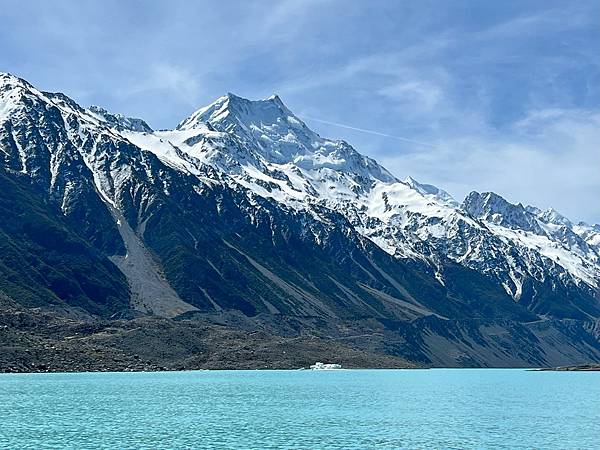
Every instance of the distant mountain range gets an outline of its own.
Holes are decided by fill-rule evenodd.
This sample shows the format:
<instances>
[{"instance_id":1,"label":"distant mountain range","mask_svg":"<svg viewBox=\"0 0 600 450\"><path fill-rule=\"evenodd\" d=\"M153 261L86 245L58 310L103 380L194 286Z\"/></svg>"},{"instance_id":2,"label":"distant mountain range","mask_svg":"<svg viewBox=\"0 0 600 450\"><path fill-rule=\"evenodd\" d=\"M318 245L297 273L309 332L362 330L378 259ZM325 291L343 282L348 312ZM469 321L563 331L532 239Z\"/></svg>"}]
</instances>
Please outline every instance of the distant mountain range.
<instances>
[{"instance_id":1,"label":"distant mountain range","mask_svg":"<svg viewBox=\"0 0 600 450\"><path fill-rule=\"evenodd\" d=\"M307 333L334 340L343 339L350 347L436 366L539 366L600 362L600 226L573 222L555 211L510 203L497 194L472 192L461 204L441 189L409 179L401 180L344 141L326 139L313 132L275 96L255 102L228 93L184 120L174 129L155 131L143 120L113 114L100 107L83 108L63 94L43 92L13 75L0 73L0 292L22 307L108 320L152 315L182 321L230 319L227 326L263 329L278 335Z\"/></svg>"}]
</instances>

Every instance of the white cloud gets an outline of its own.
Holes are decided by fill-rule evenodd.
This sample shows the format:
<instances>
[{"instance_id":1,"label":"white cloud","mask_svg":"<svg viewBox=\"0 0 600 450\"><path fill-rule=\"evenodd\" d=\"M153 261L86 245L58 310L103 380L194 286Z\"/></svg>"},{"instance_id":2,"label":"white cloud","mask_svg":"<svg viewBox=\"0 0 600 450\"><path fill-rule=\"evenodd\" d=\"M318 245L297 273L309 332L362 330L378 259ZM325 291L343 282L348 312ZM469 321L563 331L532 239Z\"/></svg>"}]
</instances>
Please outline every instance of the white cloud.
<instances>
[{"instance_id":1,"label":"white cloud","mask_svg":"<svg viewBox=\"0 0 600 450\"><path fill-rule=\"evenodd\" d=\"M142 94L152 95L152 92L159 91L161 95L168 94L175 95L179 100L192 106L197 106L197 100L200 91L197 76L180 67L164 63L160 63L151 67L145 79L139 80L135 80L134 83L120 92L122 95L131 96Z\"/></svg>"},{"instance_id":2,"label":"white cloud","mask_svg":"<svg viewBox=\"0 0 600 450\"><path fill-rule=\"evenodd\" d=\"M600 202L597 197L600 190L600 114L593 111L579 110L554 109L533 111L519 121L504 135L492 134L476 136L449 137L439 142L436 148L413 151L409 153L381 158L383 163L399 176L409 174L422 181L436 184L452 193L460 200L471 190L494 191L514 202L528 203L544 208L552 206L572 219L593 221L600 217Z\"/></svg>"},{"instance_id":3,"label":"white cloud","mask_svg":"<svg viewBox=\"0 0 600 450\"><path fill-rule=\"evenodd\" d=\"M411 80L386 86L378 90L377 93L392 100L406 105L424 112L428 112L439 106L444 95L442 89L437 85L427 81Z\"/></svg>"}]
</instances>

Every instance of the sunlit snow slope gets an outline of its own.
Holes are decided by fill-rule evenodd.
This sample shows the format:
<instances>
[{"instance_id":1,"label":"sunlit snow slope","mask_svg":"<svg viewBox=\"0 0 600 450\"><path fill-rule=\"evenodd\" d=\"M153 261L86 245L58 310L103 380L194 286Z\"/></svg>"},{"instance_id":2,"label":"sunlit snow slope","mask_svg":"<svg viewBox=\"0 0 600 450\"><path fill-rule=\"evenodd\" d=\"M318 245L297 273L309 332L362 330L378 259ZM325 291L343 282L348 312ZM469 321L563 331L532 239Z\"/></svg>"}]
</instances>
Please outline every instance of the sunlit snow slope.
<instances>
[{"instance_id":1,"label":"sunlit snow slope","mask_svg":"<svg viewBox=\"0 0 600 450\"><path fill-rule=\"evenodd\" d=\"M259 101L251 101L229 94L194 113L174 130L153 132L124 130L119 132L135 145L153 152L168 165L201 176L202 167L207 165L226 175L226 182L240 185L260 196L271 198L288 208L306 210L319 217L320 205L346 216L357 230L387 252L399 258L422 259L434 265L445 257L486 274L498 281L515 300L520 300L526 279L597 289L600 276L599 252L600 232L598 227L580 223L576 225L552 210L545 211L511 204L495 193L471 193L461 205L444 191L434 186L419 183L413 179L399 180L373 160L360 154L346 142L323 138L311 130L275 96ZM444 284L444 273L438 273L439 282Z\"/></svg>"}]
</instances>

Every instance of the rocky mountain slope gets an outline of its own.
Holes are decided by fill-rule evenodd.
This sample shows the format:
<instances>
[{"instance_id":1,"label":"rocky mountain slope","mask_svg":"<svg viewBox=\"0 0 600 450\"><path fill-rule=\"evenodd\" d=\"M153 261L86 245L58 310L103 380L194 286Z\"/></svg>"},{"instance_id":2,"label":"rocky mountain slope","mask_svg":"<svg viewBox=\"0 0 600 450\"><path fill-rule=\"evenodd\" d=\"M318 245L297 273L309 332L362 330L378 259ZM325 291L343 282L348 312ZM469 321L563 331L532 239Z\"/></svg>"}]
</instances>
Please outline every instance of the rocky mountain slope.
<instances>
[{"instance_id":1,"label":"rocky mountain slope","mask_svg":"<svg viewBox=\"0 0 600 450\"><path fill-rule=\"evenodd\" d=\"M355 348L406 357L423 364L452 365L554 365L600 361L598 336L600 263L600 226L573 223L555 211L511 204L495 193L472 193L460 204L441 189L409 179L401 180L345 142L319 137L289 110L277 96L254 102L229 94L191 115L172 130L154 131L144 121L110 113L100 107L83 108L64 95L39 91L24 80L5 74L0 75L0 181L2 185L0 237L0 290L26 307L55 305L106 319L150 315L196 321L242 314L247 327L263 327L288 318L303 319L304 331L316 336L331 328L330 339L347 338Z\"/></svg>"}]
</instances>

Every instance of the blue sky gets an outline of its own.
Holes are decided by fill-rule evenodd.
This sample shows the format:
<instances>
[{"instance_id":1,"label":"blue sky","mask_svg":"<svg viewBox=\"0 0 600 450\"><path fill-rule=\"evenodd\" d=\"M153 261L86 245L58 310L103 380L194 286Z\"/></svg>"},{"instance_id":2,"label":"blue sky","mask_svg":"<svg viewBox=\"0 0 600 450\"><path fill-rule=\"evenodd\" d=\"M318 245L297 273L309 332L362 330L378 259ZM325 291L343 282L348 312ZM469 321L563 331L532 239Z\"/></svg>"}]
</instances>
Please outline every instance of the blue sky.
<instances>
[{"instance_id":1,"label":"blue sky","mask_svg":"<svg viewBox=\"0 0 600 450\"><path fill-rule=\"evenodd\" d=\"M410 176L446 189L460 201L470 190L495 191L512 201L556 208L574 220L600 221L600 2L594 1L330 1L185 2L173 1L3 1L0 10L0 69L25 78L41 89L64 92L83 105L98 104L112 111L145 118L155 128L171 128L191 112L228 91L254 100L278 93L289 108L323 136L347 139L359 151L377 159L399 177Z\"/></svg>"}]
</instances>

